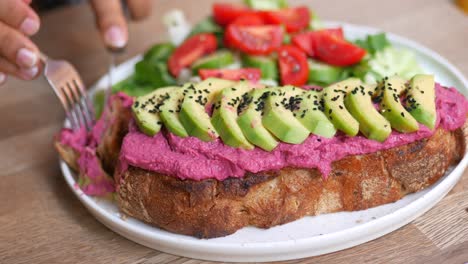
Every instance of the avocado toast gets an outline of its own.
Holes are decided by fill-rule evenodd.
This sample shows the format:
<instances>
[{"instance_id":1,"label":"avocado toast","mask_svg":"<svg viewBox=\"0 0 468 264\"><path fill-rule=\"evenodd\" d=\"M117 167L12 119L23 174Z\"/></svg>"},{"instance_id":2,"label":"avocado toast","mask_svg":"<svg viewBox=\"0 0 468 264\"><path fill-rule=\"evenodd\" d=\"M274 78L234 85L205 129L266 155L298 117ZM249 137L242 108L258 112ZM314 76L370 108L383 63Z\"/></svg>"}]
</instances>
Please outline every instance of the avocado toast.
<instances>
[{"instance_id":1,"label":"avocado toast","mask_svg":"<svg viewBox=\"0 0 468 264\"><path fill-rule=\"evenodd\" d=\"M352 79L337 83L318 91L311 92L295 87L260 87L244 83L219 81L211 79L195 85L199 108L205 109L202 124L217 133L200 133L184 136L174 135L164 125L156 135L146 135L134 110L119 103L122 97L115 97L113 108L102 116L109 121L95 143L96 153L104 166L103 173L114 175L117 203L125 214L172 232L203 238L208 238L228 235L245 226L266 228L285 223L307 216L333 212L361 210L396 201L408 194L428 187L444 175L447 168L463 157L466 143L463 131L468 108L466 99L454 89L443 88L427 75L418 75L407 83L390 76L374 87L368 87ZM82 154L80 148L63 139L63 132L57 137L56 146L64 160L86 177L86 172L79 166ZM324 133L311 129L301 121L309 111L319 111L324 115L314 114L330 128ZM399 101L405 111L388 117L384 114L401 108L384 99L390 96L392 102ZM401 128L411 128L413 113L419 127L417 131L397 131ZM355 105L372 106L376 112L366 115ZM245 122L238 122L247 114L252 115L250 127L259 129L246 129ZM268 111L278 120L287 123L284 128L269 121ZM198 121L182 123L187 132ZM133 106L140 104L149 97L141 97L134 100ZM416 96L413 88L433 96ZM420 118L434 114L431 107L435 107L437 118ZM196 87L210 87L209 83L215 88L203 90ZM183 91L187 97L195 94ZM89 142L82 142L83 146L89 147ZM402 82L405 87L395 87ZM112 157L105 162L102 157ZM185 104L185 97L178 103ZM335 111L347 111L341 115ZM391 91L385 95L385 88ZM388 134L388 127L394 128Z\"/></svg>"}]
</instances>

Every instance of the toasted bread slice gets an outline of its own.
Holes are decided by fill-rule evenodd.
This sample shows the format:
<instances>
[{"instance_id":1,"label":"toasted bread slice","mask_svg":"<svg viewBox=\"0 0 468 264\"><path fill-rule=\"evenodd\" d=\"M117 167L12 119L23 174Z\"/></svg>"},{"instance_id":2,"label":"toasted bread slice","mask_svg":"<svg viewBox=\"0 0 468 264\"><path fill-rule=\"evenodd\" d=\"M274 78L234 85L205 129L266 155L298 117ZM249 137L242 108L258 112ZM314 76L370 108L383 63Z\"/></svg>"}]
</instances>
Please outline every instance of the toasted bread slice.
<instances>
[{"instance_id":1,"label":"toasted bread slice","mask_svg":"<svg viewBox=\"0 0 468 264\"><path fill-rule=\"evenodd\" d=\"M279 171L247 175L243 178L231 178L221 181L210 179L200 181L184 180L134 167L129 167L122 175L117 199L120 209L126 214L171 232L203 238L210 238L228 235L245 226L253 226L265 228L290 222L305 216L336 212L361 210L397 201L406 195L426 188L441 178L449 167L459 161L465 153L465 137L461 128L451 133L439 128L431 138L421 140L402 146L365 155L349 156L332 164L333 169L327 180L323 179L320 173L315 169L286 168Z\"/></svg>"},{"instance_id":2,"label":"toasted bread slice","mask_svg":"<svg viewBox=\"0 0 468 264\"><path fill-rule=\"evenodd\" d=\"M267 228L292 221L308 215L315 215L343 211L352 211L361 210L397 201L406 195L426 188L442 177L449 166L454 164L462 158L465 152L468 121L463 128L450 132L439 128L431 138L421 140L402 146L365 155L349 156L333 163L333 169L326 181L316 169L286 168L278 171L253 174L249 174L242 178L231 178L221 181L210 179L200 181L184 180L134 167L130 167L117 176L121 178L117 194L117 203L123 213L171 232L203 238L210 238L228 235L245 226L253 226ZM126 133L130 115L129 109L117 104L113 108L110 125L105 131L101 142L96 149L104 169L111 175L116 165L123 137ZM77 170L78 153L56 140L55 145L60 155L73 169Z\"/></svg>"}]
</instances>

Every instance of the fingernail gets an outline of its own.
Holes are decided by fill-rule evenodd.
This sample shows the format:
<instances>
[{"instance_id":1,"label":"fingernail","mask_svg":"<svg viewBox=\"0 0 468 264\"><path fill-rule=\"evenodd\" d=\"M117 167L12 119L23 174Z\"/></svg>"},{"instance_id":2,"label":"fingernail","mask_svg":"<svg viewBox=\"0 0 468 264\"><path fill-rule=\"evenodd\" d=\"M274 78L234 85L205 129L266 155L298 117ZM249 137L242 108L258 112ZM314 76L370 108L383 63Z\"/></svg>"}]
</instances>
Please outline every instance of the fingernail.
<instances>
[{"instance_id":1,"label":"fingernail","mask_svg":"<svg viewBox=\"0 0 468 264\"><path fill-rule=\"evenodd\" d=\"M38 73L39 69L37 66L34 66L34 67L26 69L21 69L21 74L26 80L30 80L34 78Z\"/></svg>"},{"instance_id":2,"label":"fingernail","mask_svg":"<svg viewBox=\"0 0 468 264\"><path fill-rule=\"evenodd\" d=\"M0 73L0 85L4 84L6 80L6 75L4 73Z\"/></svg>"},{"instance_id":3,"label":"fingernail","mask_svg":"<svg viewBox=\"0 0 468 264\"><path fill-rule=\"evenodd\" d=\"M20 66L30 68L36 65L38 60L38 59L37 55L33 52L25 48L21 48L18 52L17 57L17 64Z\"/></svg>"},{"instance_id":4,"label":"fingernail","mask_svg":"<svg viewBox=\"0 0 468 264\"><path fill-rule=\"evenodd\" d=\"M112 26L106 31L105 36L105 40L107 44L115 48L123 48L126 44L127 40L126 39L123 31L120 27L116 26Z\"/></svg>"},{"instance_id":5,"label":"fingernail","mask_svg":"<svg viewBox=\"0 0 468 264\"><path fill-rule=\"evenodd\" d=\"M31 36L35 34L39 29L39 22L35 20L30 18L26 18L22 23L20 27L20 30L25 34L29 36Z\"/></svg>"}]
</instances>

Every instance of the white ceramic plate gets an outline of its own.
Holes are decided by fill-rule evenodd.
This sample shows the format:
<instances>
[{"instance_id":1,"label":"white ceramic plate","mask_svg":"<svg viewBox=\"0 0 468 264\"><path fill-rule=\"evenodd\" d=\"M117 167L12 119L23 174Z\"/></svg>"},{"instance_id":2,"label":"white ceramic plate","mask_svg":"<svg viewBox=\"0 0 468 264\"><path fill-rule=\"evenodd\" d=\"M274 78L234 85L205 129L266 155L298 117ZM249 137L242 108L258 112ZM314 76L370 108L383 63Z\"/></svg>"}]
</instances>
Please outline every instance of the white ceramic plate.
<instances>
[{"instance_id":1,"label":"white ceramic plate","mask_svg":"<svg viewBox=\"0 0 468 264\"><path fill-rule=\"evenodd\" d=\"M415 194L409 195L397 202L362 211L336 213L311 217L305 217L297 221L265 230L251 227L244 228L232 235L226 237L204 240L197 239L192 237L174 234L151 226L134 219L122 217L115 204L85 195L77 186L73 173L67 165L61 160L60 165L67 183L80 200L96 218L109 228L127 238L143 245L162 251L191 258L220 261L273 261L294 259L308 257L333 252L355 246L382 236L407 224L427 211L445 196L458 181L467 165L468 159L466 155L457 166L452 168L445 176L430 188ZM414 42L392 34L388 34L390 41L396 46L411 49L415 54L426 72L435 74L437 81L447 86L457 87L466 97L468 93L468 84L466 80L458 70L446 60L436 53ZM329 22L328 26L343 25L347 37L351 39L363 37L368 34L380 31L372 28L339 23L333 23ZM140 59L137 57L124 63L117 68L115 75L115 82L124 79L133 72L133 65ZM103 77L92 89L102 89L108 86L107 77Z\"/></svg>"}]
</instances>

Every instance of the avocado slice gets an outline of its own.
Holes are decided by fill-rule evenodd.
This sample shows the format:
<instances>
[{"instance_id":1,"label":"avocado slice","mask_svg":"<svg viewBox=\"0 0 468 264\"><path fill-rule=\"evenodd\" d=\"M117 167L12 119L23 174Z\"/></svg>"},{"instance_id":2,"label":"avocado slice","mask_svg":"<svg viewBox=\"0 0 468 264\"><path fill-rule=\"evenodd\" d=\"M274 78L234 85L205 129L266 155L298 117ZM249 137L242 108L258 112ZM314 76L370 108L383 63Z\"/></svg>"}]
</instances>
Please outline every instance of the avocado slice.
<instances>
[{"instance_id":1,"label":"avocado slice","mask_svg":"<svg viewBox=\"0 0 468 264\"><path fill-rule=\"evenodd\" d=\"M299 107L302 100L301 95L304 90L291 86L284 86L271 92L265 102L264 115L262 121L263 125L274 135L282 141L293 144L300 144L309 136L310 132L294 115L294 111Z\"/></svg>"},{"instance_id":2,"label":"avocado slice","mask_svg":"<svg viewBox=\"0 0 468 264\"><path fill-rule=\"evenodd\" d=\"M160 88L147 95L136 98L135 102L132 106L132 111L135 118L137 124L140 130L147 135L153 136L159 132L162 124L160 116L160 108L162 104L165 99L169 98L169 94L174 90L178 89L180 87L166 87L164 88Z\"/></svg>"},{"instance_id":3,"label":"avocado slice","mask_svg":"<svg viewBox=\"0 0 468 264\"><path fill-rule=\"evenodd\" d=\"M436 118L435 91L435 85L434 76L430 75L418 74L413 77L410 82L410 85L407 91L406 104L406 108L413 117L419 122L425 125L432 130L435 128Z\"/></svg>"},{"instance_id":4,"label":"avocado slice","mask_svg":"<svg viewBox=\"0 0 468 264\"><path fill-rule=\"evenodd\" d=\"M325 88L322 93L323 97L323 103L324 111L327 116L337 129L342 131L350 136L355 136L359 131L359 123L349 112L344 106L344 98L349 91L351 89L360 85L361 85L361 81L357 78L350 78L345 80L331 85Z\"/></svg>"},{"instance_id":5,"label":"avocado slice","mask_svg":"<svg viewBox=\"0 0 468 264\"><path fill-rule=\"evenodd\" d=\"M372 100L372 92L374 88L366 85L362 85L352 89L347 95L344 101L346 107L351 114L359 123L359 129L367 138L381 142L385 141L392 131L390 123L380 114L374 106Z\"/></svg>"},{"instance_id":6,"label":"avocado slice","mask_svg":"<svg viewBox=\"0 0 468 264\"><path fill-rule=\"evenodd\" d=\"M197 84L188 86L184 91L185 95L179 115L179 119L189 135L196 137L204 141L211 141L219 137L217 132L211 123L209 114L207 113L206 109L211 107L215 96L224 88L233 86L234 82L216 78L209 78Z\"/></svg>"},{"instance_id":7,"label":"avocado slice","mask_svg":"<svg viewBox=\"0 0 468 264\"><path fill-rule=\"evenodd\" d=\"M237 122L238 113L237 110L238 106L241 102L243 95L249 92L253 88L247 83L249 82L242 81L231 87L224 88L218 95L215 101L211 122L225 144L233 147L251 150L255 147L247 140Z\"/></svg>"},{"instance_id":8,"label":"avocado slice","mask_svg":"<svg viewBox=\"0 0 468 264\"><path fill-rule=\"evenodd\" d=\"M419 128L418 124L415 118L411 116L409 112L404 108L400 101L400 94L406 89L405 85L406 81L398 76L391 77L386 77L383 79L382 90L382 101L380 104L380 111L383 116L389 121L392 127L396 130L400 132L407 133L417 131Z\"/></svg>"},{"instance_id":9,"label":"avocado slice","mask_svg":"<svg viewBox=\"0 0 468 264\"><path fill-rule=\"evenodd\" d=\"M253 89L250 93L242 95L242 100L238 108L239 115L237 122L245 137L253 144L267 151L272 151L279 143L277 139L266 129L262 123L262 118L265 104L265 100L273 89L266 88L268 89Z\"/></svg>"},{"instance_id":10,"label":"avocado slice","mask_svg":"<svg viewBox=\"0 0 468 264\"><path fill-rule=\"evenodd\" d=\"M308 90L310 91L306 91L301 95L302 101L299 108L293 111L296 117L311 133L328 138L333 137L336 133L336 129L331 121L327 117L324 113L322 107L320 106L320 102L322 95L320 91Z\"/></svg>"},{"instance_id":11,"label":"avocado slice","mask_svg":"<svg viewBox=\"0 0 468 264\"><path fill-rule=\"evenodd\" d=\"M180 137L187 137L188 134L181 122L179 118L179 113L181 109L181 105L184 99L184 90L188 88L192 83L187 83L181 88L175 89L169 92L169 97L165 100L164 100L163 104L160 108L160 117L165 127L172 133Z\"/></svg>"}]
</instances>

